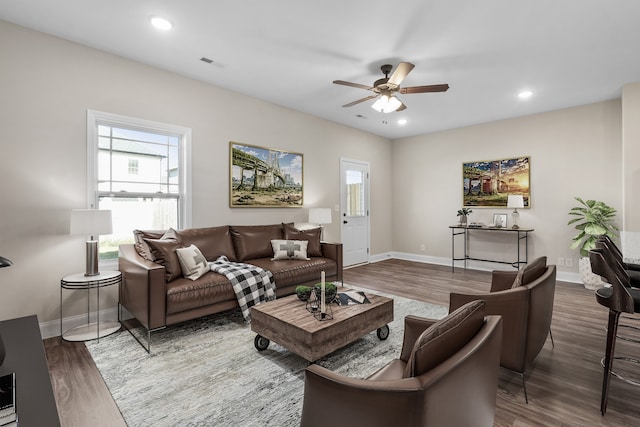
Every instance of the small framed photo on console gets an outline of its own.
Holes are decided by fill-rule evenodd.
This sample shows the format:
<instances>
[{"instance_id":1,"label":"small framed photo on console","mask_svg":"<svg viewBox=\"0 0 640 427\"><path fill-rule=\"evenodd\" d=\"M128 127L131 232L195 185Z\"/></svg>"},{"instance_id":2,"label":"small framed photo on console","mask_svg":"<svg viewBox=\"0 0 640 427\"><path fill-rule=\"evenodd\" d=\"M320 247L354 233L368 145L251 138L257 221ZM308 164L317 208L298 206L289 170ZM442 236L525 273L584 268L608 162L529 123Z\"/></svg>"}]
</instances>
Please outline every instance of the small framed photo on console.
<instances>
[{"instance_id":1,"label":"small framed photo on console","mask_svg":"<svg viewBox=\"0 0 640 427\"><path fill-rule=\"evenodd\" d=\"M507 226L507 214L501 214L497 213L493 215L493 222L491 226L495 228L506 228Z\"/></svg>"}]
</instances>

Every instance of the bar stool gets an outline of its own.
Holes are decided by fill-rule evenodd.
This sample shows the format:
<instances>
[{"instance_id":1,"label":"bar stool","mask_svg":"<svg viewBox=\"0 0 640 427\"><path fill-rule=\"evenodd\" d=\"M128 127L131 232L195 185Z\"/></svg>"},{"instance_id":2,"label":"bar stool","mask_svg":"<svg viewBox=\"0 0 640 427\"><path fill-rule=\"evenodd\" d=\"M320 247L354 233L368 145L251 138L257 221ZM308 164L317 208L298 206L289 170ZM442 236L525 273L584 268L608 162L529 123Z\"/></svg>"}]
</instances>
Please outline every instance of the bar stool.
<instances>
[{"instance_id":1,"label":"bar stool","mask_svg":"<svg viewBox=\"0 0 640 427\"><path fill-rule=\"evenodd\" d=\"M603 235L598 237L596 244L596 248L603 248L609 251L610 254L614 256L619 263L626 274L629 278L629 283L631 287L636 287L640 288L640 264L626 263L622 253L618 247L611 238L605 235Z\"/></svg>"},{"instance_id":2,"label":"bar stool","mask_svg":"<svg viewBox=\"0 0 640 427\"><path fill-rule=\"evenodd\" d=\"M620 359L640 363L640 360L627 357L614 357L619 318L622 312L632 314L640 312L640 290L629 287L629 278L624 272L624 268L606 248L601 247L589 251L591 266L593 272L601 277L612 286L601 288L596 291L596 301L609 309L605 355L602 362L604 371L603 376L601 400L601 411L602 415L606 414L610 377L613 375L631 384L640 385L639 382L625 378L621 375L612 371L613 359Z\"/></svg>"},{"instance_id":3,"label":"bar stool","mask_svg":"<svg viewBox=\"0 0 640 427\"><path fill-rule=\"evenodd\" d=\"M607 251L608 256L612 256L617 262L617 264L613 261L608 262L619 266L619 272L622 278L622 282L625 286L633 288L640 288L640 265L636 264L625 263L624 258L622 253L612 239L605 235L597 237L596 247ZM628 330L640 331L639 327L628 322L622 323L619 322L618 328L624 328ZM629 337L629 335L622 335L618 334L617 339L633 342L640 343L638 339ZM640 318L627 315L621 315L621 319L627 321L640 322Z\"/></svg>"}]
</instances>

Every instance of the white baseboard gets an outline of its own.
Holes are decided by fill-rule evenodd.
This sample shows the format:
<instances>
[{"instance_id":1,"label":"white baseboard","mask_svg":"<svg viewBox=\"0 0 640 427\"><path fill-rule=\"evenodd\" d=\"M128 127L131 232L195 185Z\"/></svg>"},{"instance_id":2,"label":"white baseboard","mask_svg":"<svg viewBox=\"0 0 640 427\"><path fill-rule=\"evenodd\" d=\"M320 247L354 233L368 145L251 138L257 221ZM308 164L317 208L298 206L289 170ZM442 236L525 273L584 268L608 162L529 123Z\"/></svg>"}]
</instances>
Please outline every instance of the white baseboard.
<instances>
[{"instance_id":1,"label":"white baseboard","mask_svg":"<svg viewBox=\"0 0 640 427\"><path fill-rule=\"evenodd\" d=\"M438 265L451 266L451 258L446 258L436 257L399 252L388 252L370 256L370 263L378 262L390 259L398 259ZM39 324L41 333L43 339L60 336L60 320L52 320L54 321L44 322ZM476 270L487 271L491 271L497 269L505 269L504 265L498 267L494 263L468 260L467 268ZM73 327L87 322L87 314L80 315L64 318L62 322L62 329L65 331ZM557 271L557 280L565 282L582 283L582 281L579 273L561 271ZM117 307L105 309L100 311L100 319L107 320L115 320L118 318ZM95 321L96 313L92 312L89 318L91 322Z\"/></svg>"},{"instance_id":2,"label":"white baseboard","mask_svg":"<svg viewBox=\"0 0 640 427\"><path fill-rule=\"evenodd\" d=\"M95 322L97 317L95 312L91 312L88 318L86 314L63 318L62 323L62 330L66 331L71 328L89 322ZM47 322L43 322L39 324L41 334L43 339L60 336L60 332L61 328L59 319ZM118 312L117 307L103 309L99 311L100 320L111 320L113 321L118 319Z\"/></svg>"},{"instance_id":3,"label":"white baseboard","mask_svg":"<svg viewBox=\"0 0 640 427\"><path fill-rule=\"evenodd\" d=\"M387 252L380 254L373 255L369 258L371 263L383 261L389 259L398 259L440 265L451 266L451 258L436 257L400 252ZM484 271L492 271L498 269L508 270L510 268L502 264L481 261L467 260L467 268L470 269ZM575 272L557 271L556 276L558 281L577 283L582 284L582 280L580 274ZM462 262L457 262L455 266L461 266Z\"/></svg>"}]
</instances>

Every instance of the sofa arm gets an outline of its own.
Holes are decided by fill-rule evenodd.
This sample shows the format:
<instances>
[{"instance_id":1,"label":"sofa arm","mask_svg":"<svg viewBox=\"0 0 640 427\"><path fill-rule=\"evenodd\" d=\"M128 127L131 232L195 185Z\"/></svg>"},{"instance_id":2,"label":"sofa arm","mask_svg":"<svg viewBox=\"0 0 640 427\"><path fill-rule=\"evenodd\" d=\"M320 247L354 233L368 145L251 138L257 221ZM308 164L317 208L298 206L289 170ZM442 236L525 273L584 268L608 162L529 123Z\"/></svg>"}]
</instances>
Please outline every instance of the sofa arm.
<instances>
[{"instance_id":1,"label":"sofa arm","mask_svg":"<svg viewBox=\"0 0 640 427\"><path fill-rule=\"evenodd\" d=\"M123 278L120 290L120 304L146 328L151 330L165 326L166 308L166 289L165 267L140 257L132 244L119 245L119 269L122 273Z\"/></svg>"},{"instance_id":2,"label":"sofa arm","mask_svg":"<svg viewBox=\"0 0 640 427\"><path fill-rule=\"evenodd\" d=\"M332 260L336 262L337 269L336 274L336 280L343 282L343 247L342 243L321 242L321 246L323 257Z\"/></svg>"}]
</instances>

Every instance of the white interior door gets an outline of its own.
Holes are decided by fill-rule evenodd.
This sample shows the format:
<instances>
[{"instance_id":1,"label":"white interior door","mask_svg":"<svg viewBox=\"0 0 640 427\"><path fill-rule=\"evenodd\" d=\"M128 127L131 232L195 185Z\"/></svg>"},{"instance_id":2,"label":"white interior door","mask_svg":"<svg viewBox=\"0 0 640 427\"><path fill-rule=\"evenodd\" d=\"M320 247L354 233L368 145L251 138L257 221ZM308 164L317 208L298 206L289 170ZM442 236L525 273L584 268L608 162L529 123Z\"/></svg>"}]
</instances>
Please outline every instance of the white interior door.
<instances>
[{"instance_id":1,"label":"white interior door","mask_svg":"<svg viewBox=\"0 0 640 427\"><path fill-rule=\"evenodd\" d=\"M347 266L369 262L369 243L370 239L369 214L369 163L352 160L341 159L341 232L343 247L343 264Z\"/></svg>"}]
</instances>

